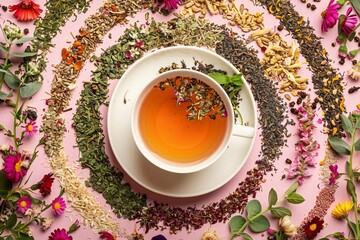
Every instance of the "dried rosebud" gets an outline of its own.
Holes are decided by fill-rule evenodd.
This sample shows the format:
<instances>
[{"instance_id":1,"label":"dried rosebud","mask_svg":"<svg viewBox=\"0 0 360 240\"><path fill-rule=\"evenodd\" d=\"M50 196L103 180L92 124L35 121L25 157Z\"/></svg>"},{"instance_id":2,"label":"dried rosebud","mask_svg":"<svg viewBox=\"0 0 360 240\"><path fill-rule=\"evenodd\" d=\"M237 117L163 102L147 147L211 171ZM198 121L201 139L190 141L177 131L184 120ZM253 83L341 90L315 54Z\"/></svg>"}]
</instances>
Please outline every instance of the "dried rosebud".
<instances>
[{"instance_id":1,"label":"dried rosebud","mask_svg":"<svg viewBox=\"0 0 360 240\"><path fill-rule=\"evenodd\" d=\"M287 236L291 236L296 234L297 233L297 229L295 225L292 222L289 216L285 216L279 219L279 225L282 230Z\"/></svg>"}]
</instances>

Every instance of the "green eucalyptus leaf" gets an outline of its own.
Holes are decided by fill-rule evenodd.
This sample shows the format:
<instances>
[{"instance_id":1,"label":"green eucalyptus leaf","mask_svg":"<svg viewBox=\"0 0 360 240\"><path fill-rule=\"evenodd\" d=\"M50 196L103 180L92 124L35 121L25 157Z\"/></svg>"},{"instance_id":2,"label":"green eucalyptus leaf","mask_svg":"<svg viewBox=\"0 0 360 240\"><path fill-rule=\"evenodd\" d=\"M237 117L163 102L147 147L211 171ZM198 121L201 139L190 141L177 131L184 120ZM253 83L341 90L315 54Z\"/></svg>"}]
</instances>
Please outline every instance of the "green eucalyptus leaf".
<instances>
[{"instance_id":1,"label":"green eucalyptus leaf","mask_svg":"<svg viewBox=\"0 0 360 240\"><path fill-rule=\"evenodd\" d=\"M5 81L8 87L10 87L12 89L18 89L20 85L21 82L19 78L13 74L11 73L9 74L5 74Z\"/></svg>"},{"instance_id":2,"label":"green eucalyptus leaf","mask_svg":"<svg viewBox=\"0 0 360 240\"><path fill-rule=\"evenodd\" d=\"M269 192L268 198L268 202L269 206L270 207L276 204L278 200L278 197L276 192L272 187Z\"/></svg>"},{"instance_id":3,"label":"green eucalyptus leaf","mask_svg":"<svg viewBox=\"0 0 360 240\"><path fill-rule=\"evenodd\" d=\"M17 220L17 216L14 212L13 214L11 214L6 223L5 227L6 229L10 229L14 227L16 224Z\"/></svg>"},{"instance_id":4,"label":"green eucalyptus leaf","mask_svg":"<svg viewBox=\"0 0 360 240\"><path fill-rule=\"evenodd\" d=\"M230 77L224 74L217 72L210 72L212 73L208 73L208 77L209 76L215 80L220 84L225 84L229 82L230 81Z\"/></svg>"},{"instance_id":5,"label":"green eucalyptus leaf","mask_svg":"<svg viewBox=\"0 0 360 240\"><path fill-rule=\"evenodd\" d=\"M359 139L355 142L354 147L355 151L360 151L360 139Z\"/></svg>"},{"instance_id":6,"label":"green eucalyptus leaf","mask_svg":"<svg viewBox=\"0 0 360 240\"><path fill-rule=\"evenodd\" d=\"M332 148L338 153L345 155L350 155L350 146L343 140L337 137L329 137L328 140Z\"/></svg>"},{"instance_id":7,"label":"green eucalyptus leaf","mask_svg":"<svg viewBox=\"0 0 360 240\"><path fill-rule=\"evenodd\" d=\"M348 221L348 224L351 230L354 235L355 236L356 236L356 232L357 232L356 228L356 224L354 222L350 221Z\"/></svg>"},{"instance_id":8,"label":"green eucalyptus leaf","mask_svg":"<svg viewBox=\"0 0 360 240\"><path fill-rule=\"evenodd\" d=\"M9 178L7 178L5 173L1 170L0 171L0 190L3 191L8 191L12 189L12 182L7 179Z\"/></svg>"},{"instance_id":9,"label":"green eucalyptus leaf","mask_svg":"<svg viewBox=\"0 0 360 240\"><path fill-rule=\"evenodd\" d=\"M265 216L262 215L253 220L249 223L249 228L254 232L258 233L266 231L270 226L270 222L269 221Z\"/></svg>"},{"instance_id":10,"label":"green eucalyptus leaf","mask_svg":"<svg viewBox=\"0 0 360 240\"><path fill-rule=\"evenodd\" d=\"M350 162L348 161L346 161L345 166L345 170L347 175L351 174L350 173L350 167L351 169Z\"/></svg>"},{"instance_id":11,"label":"green eucalyptus leaf","mask_svg":"<svg viewBox=\"0 0 360 240\"><path fill-rule=\"evenodd\" d=\"M295 204L299 204L305 201L305 199L299 194L295 192L293 192L289 194L286 198L286 200L290 203Z\"/></svg>"},{"instance_id":12,"label":"green eucalyptus leaf","mask_svg":"<svg viewBox=\"0 0 360 240\"><path fill-rule=\"evenodd\" d=\"M353 127L351 121L343 114L341 115L342 125L343 129L347 132L351 134L352 134L353 131Z\"/></svg>"},{"instance_id":13,"label":"green eucalyptus leaf","mask_svg":"<svg viewBox=\"0 0 360 240\"><path fill-rule=\"evenodd\" d=\"M247 217L250 218L251 218L260 213L262 208L261 207L261 203L257 200L253 200L249 201L246 207L247 213Z\"/></svg>"},{"instance_id":14,"label":"green eucalyptus leaf","mask_svg":"<svg viewBox=\"0 0 360 240\"><path fill-rule=\"evenodd\" d=\"M346 179L347 183L346 188L348 193L352 196L353 200L353 201L357 200L356 189L354 183L348 179Z\"/></svg>"},{"instance_id":15,"label":"green eucalyptus leaf","mask_svg":"<svg viewBox=\"0 0 360 240\"><path fill-rule=\"evenodd\" d=\"M18 192L14 192L9 196L8 197L8 201L15 202L21 197L21 194Z\"/></svg>"},{"instance_id":16,"label":"green eucalyptus leaf","mask_svg":"<svg viewBox=\"0 0 360 240\"><path fill-rule=\"evenodd\" d=\"M0 44L0 51L6 54L8 53L8 49L4 47L4 46Z\"/></svg>"},{"instance_id":17,"label":"green eucalyptus leaf","mask_svg":"<svg viewBox=\"0 0 360 240\"><path fill-rule=\"evenodd\" d=\"M351 0L351 3L358 15L360 15L360 1L356 0Z\"/></svg>"},{"instance_id":18,"label":"green eucalyptus leaf","mask_svg":"<svg viewBox=\"0 0 360 240\"><path fill-rule=\"evenodd\" d=\"M244 232L243 232L238 235L244 239L242 240L253 240L250 235Z\"/></svg>"},{"instance_id":19,"label":"green eucalyptus leaf","mask_svg":"<svg viewBox=\"0 0 360 240\"><path fill-rule=\"evenodd\" d=\"M19 39L14 43L16 44L20 44L31 41L36 38L34 37L23 37Z\"/></svg>"},{"instance_id":20,"label":"green eucalyptus leaf","mask_svg":"<svg viewBox=\"0 0 360 240\"><path fill-rule=\"evenodd\" d=\"M230 229L232 234L236 235L240 234L239 232L240 230L246 222L246 219L244 217L240 216L235 216L231 218L229 225Z\"/></svg>"},{"instance_id":21,"label":"green eucalyptus leaf","mask_svg":"<svg viewBox=\"0 0 360 240\"><path fill-rule=\"evenodd\" d=\"M286 216L290 216L292 215L291 211L287 208L283 207L274 207L276 208L271 208L270 211L271 215L275 217L280 218Z\"/></svg>"},{"instance_id":22,"label":"green eucalyptus leaf","mask_svg":"<svg viewBox=\"0 0 360 240\"><path fill-rule=\"evenodd\" d=\"M37 52L12 52L11 55L17 57L28 57L33 56L37 54Z\"/></svg>"},{"instance_id":23,"label":"green eucalyptus leaf","mask_svg":"<svg viewBox=\"0 0 360 240\"><path fill-rule=\"evenodd\" d=\"M41 88L42 84L42 82L30 82L20 87L20 94L22 98L28 98L32 96Z\"/></svg>"},{"instance_id":24,"label":"green eucalyptus leaf","mask_svg":"<svg viewBox=\"0 0 360 240\"><path fill-rule=\"evenodd\" d=\"M291 193L296 191L296 190L299 186L299 185L298 181L297 181L293 183L288 189L285 194L285 198L286 197Z\"/></svg>"},{"instance_id":25,"label":"green eucalyptus leaf","mask_svg":"<svg viewBox=\"0 0 360 240\"><path fill-rule=\"evenodd\" d=\"M12 97L13 95L12 89L9 93L7 93L0 91L0 100L4 100L3 101L7 99Z\"/></svg>"}]
</instances>

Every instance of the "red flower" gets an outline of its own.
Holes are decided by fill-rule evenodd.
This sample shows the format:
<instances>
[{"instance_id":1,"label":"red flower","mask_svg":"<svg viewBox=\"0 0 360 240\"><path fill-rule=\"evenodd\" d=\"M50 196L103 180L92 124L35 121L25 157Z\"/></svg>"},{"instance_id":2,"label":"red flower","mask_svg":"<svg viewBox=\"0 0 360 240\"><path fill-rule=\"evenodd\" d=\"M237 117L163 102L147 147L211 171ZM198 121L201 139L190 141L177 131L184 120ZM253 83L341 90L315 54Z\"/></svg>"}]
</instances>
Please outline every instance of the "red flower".
<instances>
[{"instance_id":1,"label":"red flower","mask_svg":"<svg viewBox=\"0 0 360 240\"><path fill-rule=\"evenodd\" d=\"M323 220L316 216L309 222L308 222L304 228L306 236L309 238L307 239L312 239L316 237L316 236L323 228L323 226L324 220Z\"/></svg>"},{"instance_id":2,"label":"red flower","mask_svg":"<svg viewBox=\"0 0 360 240\"><path fill-rule=\"evenodd\" d=\"M44 197L50 194L51 193L51 189L53 181L54 181L53 174L52 173L44 175L43 179L37 184L41 185L39 187L41 195Z\"/></svg>"},{"instance_id":3,"label":"red flower","mask_svg":"<svg viewBox=\"0 0 360 240\"><path fill-rule=\"evenodd\" d=\"M99 232L100 236L100 239L112 240L116 240L116 236L115 236L112 234L106 231L101 231Z\"/></svg>"},{"instance_id":4,"label":"red flower","mask_svg":"<svg viewBox=\"0 0 360 240\"><path fill-rule=\"evenodd\" d=\"M17 19L21 21L30 21L35 19L40 15L43 10L41 8L40 10L39 4L34 3L32 0L22 0L21 3L14 5L9 6L9 11L11 12L15 11L14 16Z\"/></svg>"}]
</instances>

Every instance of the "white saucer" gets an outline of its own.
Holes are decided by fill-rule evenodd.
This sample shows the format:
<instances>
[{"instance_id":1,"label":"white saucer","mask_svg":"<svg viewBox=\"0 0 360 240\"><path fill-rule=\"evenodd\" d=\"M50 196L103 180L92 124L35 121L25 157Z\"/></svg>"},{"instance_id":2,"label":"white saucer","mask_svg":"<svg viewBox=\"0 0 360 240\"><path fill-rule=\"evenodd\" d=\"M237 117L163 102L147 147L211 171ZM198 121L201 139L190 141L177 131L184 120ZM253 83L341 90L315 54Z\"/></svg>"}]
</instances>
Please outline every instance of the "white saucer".
<instances>
[{"instance_id":1,"label":"white saucer","mask_svg":"<svg viewBox=\"0 0 360 240\"><path fill-rule=\"evenodd\" d=\"M159 74L158 70L162 67L170 66L174 62L180 65L181 60L185 62L187 67L194 67L194 59L207 64L213 64L215 69L220 69L225 71L231 76L239 71L229 62L220 56L208 50L202 48L186 46L176 46L161 49L149 53L132 65L123 75L117 84L111 97L108 112L108 134L110 143L115 156L119 163L129 176L142 186L152 191L163 195L175 197L192 197L202 195L217 189L222 186L235 176L247 159L254 143L255 136L252 138L232 137L228 148L220 159L210 166L205 169L198 172L186 174L178 174L165 171L157 167L144 158L138 149L133 138L131 130L131 111L135 102L135 98L146 84ZM239 109L245 121L256 130L257 128L256 106L249 87L244 78L244 85L240 93L242 99Z\"/></svg>"}]
</instances>

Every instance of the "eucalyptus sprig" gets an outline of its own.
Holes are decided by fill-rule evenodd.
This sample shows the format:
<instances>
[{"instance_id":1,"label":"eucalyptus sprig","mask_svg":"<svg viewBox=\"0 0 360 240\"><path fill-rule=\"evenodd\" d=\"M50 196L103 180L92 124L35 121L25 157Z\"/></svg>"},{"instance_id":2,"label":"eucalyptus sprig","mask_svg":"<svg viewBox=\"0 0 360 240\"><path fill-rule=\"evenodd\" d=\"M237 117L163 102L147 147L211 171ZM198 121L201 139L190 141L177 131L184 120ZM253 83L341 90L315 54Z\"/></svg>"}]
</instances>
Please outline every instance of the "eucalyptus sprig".
<instances>
[{"instance_id":1,"label":"eucalyptus sprig","mask_svg":"<svg viewBox=\"0 0 360 240\"><path fill-rule=\"evenodd\" d=\"M277 193L273 188L269 191L268 198L268 207L263 210L260 202L255 199L248 202L246 209L247 215L244 217L239 215L232 217L229 224L231 232L231 240L237 237L241 237L246 240L250 240L252 239L250 235L244 232L247 226L249 226L250 230L256 233L264 232L269 229L270 223L268 219L265 215L265 213L270 212L271 216L279 219L283 217L292 215L291 210L285 207L278 206L282 201L286 201L293 204L301 204L305 199L299 194L295 192L299 185L297 181L286 191L284 199L279 200Z\"/></svg>"},{"instance_id":2,"label":"eucalyptus sprig","mask_svg":"<svg viewBox=\"0 0 360 240\"><path fill-rule=\"evenodd\" d=\"M354 221L352 221L346 216L347 221L352 233L353 233L355 239L360 239L360 225L358 211L358 202L356 190L356 184L355 182L358 177L360 177L360 172L354 168L354 155L355 151L360 151L360 138L357 140L357 134L360 129L360 111L354 111L356 112L350 113L348 117L344 115L341 116L343 130L348 134L348 141L338 137L331 137L327 140L331 146L333 150L340 154L349 156L349 160L346 161L345 168L345 173L339 176L345 176L346 186L347 191L351 198L353 203Z\"/></svg>"},{"instance_id":3,"label":"eucalyptus sprig","mask_svg":"<svg viewBox=\"0 0 360 240\"><path fill-rule=\"evenodd\" d=\"M33 56L37 54L36 52L22 51L24 52L12 51L13 46L18 44L22 44L30 41L34 39L33 37L23 37L19 28L13 24L5 25L5 27L0 26L5 42L0 44L0 53L2 52L5 56L4 60L0 64L0 101L5 101L13 96L13 91L19 91L19 95L23 98L28 98L35 94L41 87L43 83L35 81L31 81L31 76L39 75L40 73L37 69L34 63L27 63L26 66L25 73L20 77L16 76L18 75L14 73L9 69L14 65L10 60L10 57L15 57L24 58ZM5 82L10 89L9 93L2 91L2 87Z\"/></svg>"}]
</instances>

